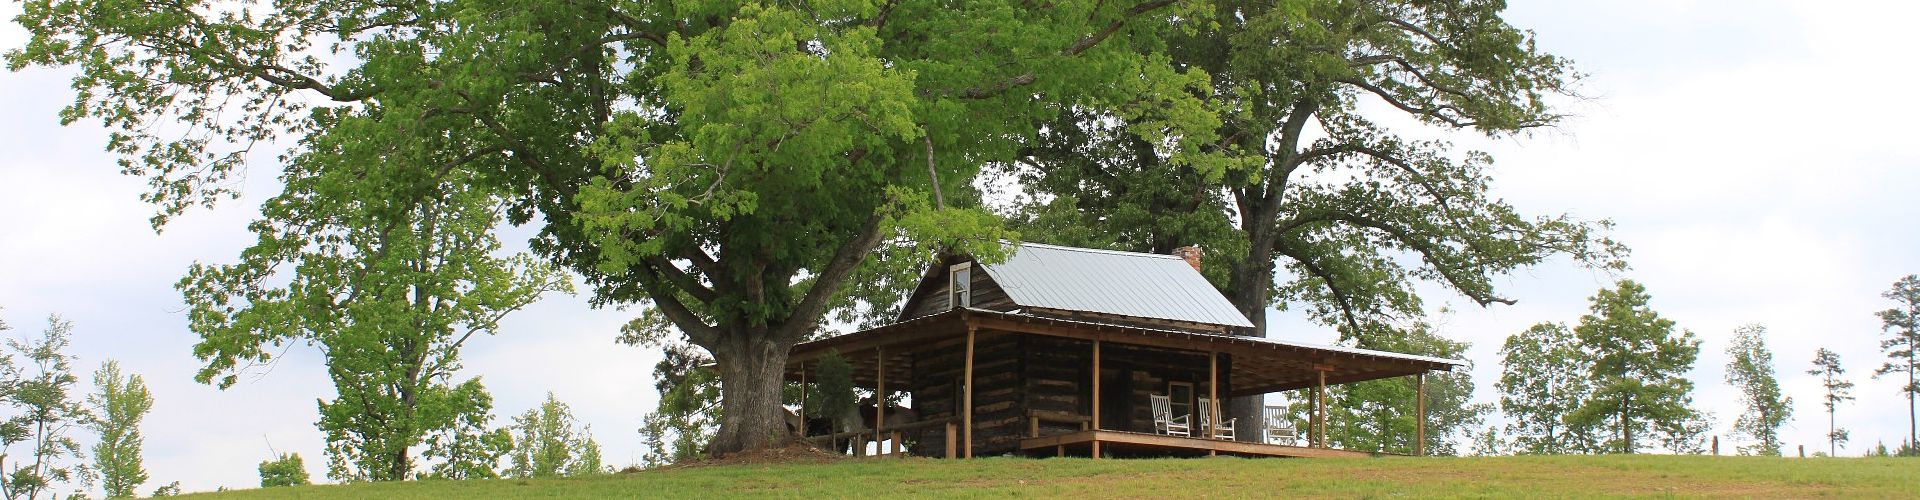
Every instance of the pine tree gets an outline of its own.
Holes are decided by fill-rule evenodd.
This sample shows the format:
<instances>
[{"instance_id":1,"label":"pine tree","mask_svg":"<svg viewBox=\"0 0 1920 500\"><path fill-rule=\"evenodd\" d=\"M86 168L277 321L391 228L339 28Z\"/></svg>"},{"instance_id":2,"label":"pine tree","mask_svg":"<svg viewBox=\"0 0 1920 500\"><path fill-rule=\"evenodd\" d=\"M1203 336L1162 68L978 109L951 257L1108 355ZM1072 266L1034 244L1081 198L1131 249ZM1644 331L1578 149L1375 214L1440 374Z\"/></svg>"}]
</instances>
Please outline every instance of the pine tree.
<instances>
[{"instance_id":1,"label":"pine tree","mask_svg":"<svg viewBox=\"0 0 1920 500\"><path fill-rule=\"evenodd\" d=\"M1920 374L1920 335L1920 275L1909 275L1895 282L1892 289L1882 295L1896 302L1897 306L1877 313L1883 322L1883 329L1889 336L1881 341L1881 347L1890 360L1875 371L1874 378L1897 373L1906 373L1907 382L1900 388L1909 401L1909 430L1908 443L1920 442L1920 427L1916 423L1915 395L1920 394L1920 382L1916 382L1916 374Z\"/></svg>"},{"instance_id":2,"label":"pine tree","mask_svg":"<svg viewBox=\"0 0 1920 500\"><path fill-rule=\"evenodd\" d=\"M1819 348L1813 361L1815 368L1808 371L1808 374L1822 377L1822 384L1826 392L1822 400L1829 414L1829 430L1828 434L1830 447L1829 455L1837 457L1837 444L1848 442L1848 432L1844 429L1837 427L1836 410L1839 403L1854 399L1849 392L1855 384L1842 378L1846 371L1841 364L1838 354L1825 348Z\"/></svg>"}]
</instances>

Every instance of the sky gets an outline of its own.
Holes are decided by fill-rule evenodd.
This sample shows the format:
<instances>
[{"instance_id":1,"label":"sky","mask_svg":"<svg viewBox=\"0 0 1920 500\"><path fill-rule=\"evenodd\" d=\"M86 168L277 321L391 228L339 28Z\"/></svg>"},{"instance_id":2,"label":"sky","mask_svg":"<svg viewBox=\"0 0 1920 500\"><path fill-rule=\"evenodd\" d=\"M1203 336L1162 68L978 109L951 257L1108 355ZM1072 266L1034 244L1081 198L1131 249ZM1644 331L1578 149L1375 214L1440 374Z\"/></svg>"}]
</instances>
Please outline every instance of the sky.
<instances>
[{"instance_id":1,"label":"sky","mask_svg":"<svg viewBox=\"0 0 1920 500\"><path fill-rule=\"evenodd\" d=\"M1631 270L1616 275L1583 269L1561 258L1499 279L1500 291L1520 302L1484 309L1442 288L1423 287L1430 306L1452 310L1433 319L1443 334L1471 342L1478 401L1497 401L1498 347L1505 337L1541 321L1576 323L1594 292L1626 277L1647 285L1654 309L1705 341L1694 371L1696 406L1715 415L1714 433L1725 436L1738 412L1737 392L1722 381L1728 341L1739 325L1764 324L1783 388L1793 399L1794 417L1782 431L1785 444L1823 450L1826 420L1817 379L1805 374L1816 347L1836 350L1848 366L1859 400L1841 405L1839 421L1854 437L1842 454L1856 454L1877 441L1898 442L1908 429L1906 403L1893 380L1867 377L1880 364L1878 311L1893 305L1879 295L1901 276L1920 272L1919 152L1910 147L1920 104L1893 91L1920 79L1920 69L1906 62L1920 41L1907 22L1920 16L1920 5L1901 2L1622 1L1586 2L1510 1L1509 21L1537 33L1540 49L1572 59L1583 74L1579 98L1559 101L1571 117L1556 128L1521 137L1491 139L1396 125L1409 135L1447 139L1494 155L1494 192L1525 212L1613 220L1615 238L1632 247ZM155 208L138 200L144 181L122 175L104 148L107 132L91 122L59 127L56 112L72 99L71 70L35 68L0 76L0 288L0 315L18 337L39 332L51 313L74 321L75 372L87 375L106 358L147 379L157 403L144 424L150 489L176 480L188 491L258 485L256 465L278 453L299 452L317 480L324 475L323 437L313 426L317 399L332 396L316 351L295 345L273 365L250 370L233 389L221 390L192 381L198 367L180 296L172 287L192 262L229 263L252 239L244 226L277 188L271 154L258 154L242 197L178 218L157 235L146 221ZM506 319L500 335L470 342L463 352L466 374L481 377L496 399L497 423L535 406L551 391L591 427L612 465L637 464L643 451L636 428L656 399L649 371L659 355L612 340L633 311L589 308L584 296L554 295ZM1273 313L1272 337L1331 344L1335 333L1289 314ZM0 27L0 51L21 47L26 33L10 22ZM0 3L0 18L18 15L19 3Z\"/></svg>"}]
</instances>

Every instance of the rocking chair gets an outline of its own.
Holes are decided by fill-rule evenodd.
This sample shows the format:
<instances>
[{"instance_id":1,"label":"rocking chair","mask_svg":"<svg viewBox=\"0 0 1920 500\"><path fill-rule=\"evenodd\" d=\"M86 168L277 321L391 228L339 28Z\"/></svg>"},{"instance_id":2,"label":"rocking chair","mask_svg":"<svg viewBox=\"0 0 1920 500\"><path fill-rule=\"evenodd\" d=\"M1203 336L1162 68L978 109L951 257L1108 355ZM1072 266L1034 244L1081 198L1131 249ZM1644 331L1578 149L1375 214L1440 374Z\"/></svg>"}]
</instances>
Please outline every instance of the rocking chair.
<instances>
[{"instance_id":1,"label":"rocking chair","mask_svg":"<svg viewBox=\"0 0 1920 500\"><path fill-rule=\"evenodd\" d=\"M1171 415L1171 402L1169 396L1163 395L1150 395L1150 401L1154 422L1154 429L1156 433L1186 437L1191 437L1190 428L1190 415L1175 416Z\"/></svg>"},{"instance_id":2,"label":"rocking chair","mask_svg":"<svg viewBox=\"0 0 1920 500\"><path fill-rule=\"evenodd\" d=\"M1265 440L1270 444L1297 445L1299 437L1297 428L1284 407L1276 406L1266 406L1263 411L1264 431Z\"/></svg>"},{"instance_id":3,"label":"rocking chair","mask_svg":"<svg viewBox=\"0 0 1920 500\"><path fill-rule=\"evenodd\" d=\"M1238 418L1227 418L1217 423L1211 421L1212 416L1209 398L1199 398L1199 410L1201 426L1209 435L1211 439L1235 440L1235 425Z\"/></svg>"}]
</instances>

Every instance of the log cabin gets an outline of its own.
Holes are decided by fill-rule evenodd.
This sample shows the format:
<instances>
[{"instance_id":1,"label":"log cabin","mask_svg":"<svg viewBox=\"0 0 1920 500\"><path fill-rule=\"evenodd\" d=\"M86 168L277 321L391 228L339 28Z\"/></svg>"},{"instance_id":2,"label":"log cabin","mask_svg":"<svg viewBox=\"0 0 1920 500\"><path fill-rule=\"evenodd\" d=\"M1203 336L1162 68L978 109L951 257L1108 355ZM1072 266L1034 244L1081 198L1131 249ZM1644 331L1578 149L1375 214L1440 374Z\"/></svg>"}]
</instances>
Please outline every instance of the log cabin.
<instances>
[{"instance_id":1,"label":"log cabin","mask_svg":"<svg viewBox=\"0 0 1920 500\"><path fill-rule=\"evenodd\" d=\"M1424 443L1425 374L1464 365L1463 361L1238 335L1253 325L1199 273L1199 249L1190 246L1168 256L1020 242L1003 262L987 264L961 254L937 258L904 304L898 321L879 327L797 345L792 350L784 376L805 388L810 364L836 352L852 364L856 388L910 400L917 420L907 425L877 413L870 421L884 423L858 432L859 439L890 443L880 451L947 458L1000 455L1051 456L1174 456L1219 455L1291 457L1369 456L1379 454L1326 447L1324 403L1327 386L1393 377L1417 377L1420 421L1414 443ZM1221 421L1222 407L1205 403L1300 389L1313 402L1311 414L1288 416L1306 422L1304 441L1273 443L1256 422ZM1184 416L1191 428L1182 436L1156 424L1155 397L1164 398L1168 416ZM1204 428L1201 421L1228 424Z\"/></svg>"}]
</instances>

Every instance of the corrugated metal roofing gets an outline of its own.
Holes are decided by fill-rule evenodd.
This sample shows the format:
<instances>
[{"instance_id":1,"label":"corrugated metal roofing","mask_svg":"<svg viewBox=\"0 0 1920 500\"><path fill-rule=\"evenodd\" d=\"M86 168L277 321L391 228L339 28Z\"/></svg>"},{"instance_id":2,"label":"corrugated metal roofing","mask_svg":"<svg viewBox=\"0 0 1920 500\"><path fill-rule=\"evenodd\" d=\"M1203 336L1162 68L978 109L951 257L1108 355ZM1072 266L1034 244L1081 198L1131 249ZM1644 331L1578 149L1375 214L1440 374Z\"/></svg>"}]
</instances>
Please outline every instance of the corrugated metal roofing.
<instances>
[{"instance_id":1,"label":"corrugated metal roofing","mask_svg":"<svg viewBox=\"0 0 1920 500\"><path fill-rule=\"evenodd\" d=\"M1015 303L1023 306L1110 314L1250 328L1251 323L1197 271L1182 258L1174 256L1021 243L1005 262L982 266Z\"/></svg>"},{"instance_id":2,"label":"corrugated metal roofing","mask_svg":"<svg viewBox=\"0 0 1920 500\"><path fill-rule=\"evenodd\" d=\"M1425 362L1466 367L1469 363L1463 360L1365 349L1353 347L1282 340L1273 338L1215 334L1211 333L1151 328L1098 322L1033 316L1034 318L1050 322L1123 328L1145 332L1156 332L1166 334L1176 334L1192 338L1216 338L1231 342L1243 342L1311 350L1316 350L1400 360ZM970 311L1001 316L1032 316L1028 315L973 308L966 308Z\"/></svg>"}]
</instances>

